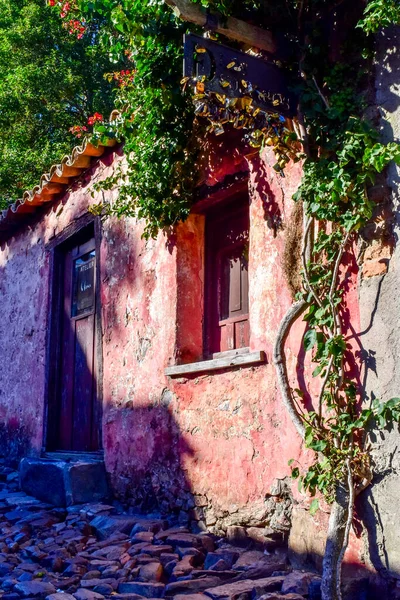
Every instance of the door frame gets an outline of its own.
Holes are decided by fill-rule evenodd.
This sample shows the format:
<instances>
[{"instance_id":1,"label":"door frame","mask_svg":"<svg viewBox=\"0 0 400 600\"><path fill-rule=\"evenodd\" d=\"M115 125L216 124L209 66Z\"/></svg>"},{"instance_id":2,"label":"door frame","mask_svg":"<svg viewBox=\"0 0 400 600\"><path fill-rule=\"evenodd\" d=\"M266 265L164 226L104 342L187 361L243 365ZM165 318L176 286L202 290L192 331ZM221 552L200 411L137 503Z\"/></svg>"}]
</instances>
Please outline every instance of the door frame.
<instances>
[{"instance_id":1,"label":"door frame","mask_svg":"<svg viewBox=\"0 0 400 600\"><path fill-rule=\"evenodd\" d=\"M96 356L97 369L96 378L96 397L100 408L99 425L99 451L102 451L103 376L102 327L101 323L100 276L100 247L102 235L100 217L87 213L69 225L46 245L46 250L49 255L49 270L48 309L46 339L45 379L43 435L42 455L55 450L59 450L56 443L57 431L53 424L59 419L58 392L58 376L60 369L61 328L60 328L62 308L63 257L65 248L81 237L91 236L95 238L96 260L95 289L96 297L95 322Z\"/></svg>"}]
</instances>

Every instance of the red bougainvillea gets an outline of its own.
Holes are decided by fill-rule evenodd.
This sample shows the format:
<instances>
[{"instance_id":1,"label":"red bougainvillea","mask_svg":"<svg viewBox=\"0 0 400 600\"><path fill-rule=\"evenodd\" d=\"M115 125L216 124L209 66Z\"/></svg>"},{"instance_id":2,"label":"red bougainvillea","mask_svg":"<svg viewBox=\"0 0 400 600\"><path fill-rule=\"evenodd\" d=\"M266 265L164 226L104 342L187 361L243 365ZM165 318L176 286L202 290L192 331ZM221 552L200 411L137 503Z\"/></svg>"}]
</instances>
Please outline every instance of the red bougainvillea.
<instances>
[{"instance_id":1,"label":"red bougainvillea","mask_svg":"<svg viewBox=\"0 0 400 600\"><path fill-rule=\"evenodd\" d=\"M128 85L133 83L135 76L135 70L120 70L122 71L117 71L110 73L106 73L104 76L109 82L116 81L119 87L124 87Z\"/></svg>"},{"instance_id":2,"label":"red bougainvillea","mask_svg":"<svg viewBox=\"0 0 400 600\"><path fill-rule=\"evenodd\" d=\"M68 31L71 35L74 34L76 35L78 39L82 38L86 30L86 28L84 24L83 23L76 19L71 19L65 23L66 28L67 26Z\"/></svg>"},{"instance_id":3,"label":"red bougainvillea","mask_svg":"<svg viewBox=\"0 0 400 600\"><path fill-rule=\"evenodd\" d=\"M82 126L76 125L72 127L69 130L75 137L80 138L84 135L84 133L88 131L88 129L86 126Z\"/></svg>"},{"instance_id":4,"label":"red bougainvillea","mask_svg":"<svg viewBox=\"0 0 400 600\"><path fill-rule=\"evenodd\" d=\"M78 8L74 0L67 1L53 0L48 0L49 6L58 8L60 17L63 21L63 27L65 27L71 35L76 35L77 39L81 39L86 31L86 23L84 19L80 18Z\"/></svg>"},{"instance_id":5,"label":"red bougainvillea","mask_svg":"<svg viewBox=\"0 0 400 600\"><path fill-rule=\"evenodd\" d=\"M88 123L89 125L93 125L97 122L102 122L103 120L103 115L97 112L95 112L94 115L89 117L88 119Z\"/></svg>"},{"instance_id":6,"label":"red bougainvillea","mask_svg":"<svg viewBox=\"0 0 400 600\"><path fill-rule=\"evenodd\" d=\"M80 138L86 133L88 132L88 127L84 126L76 125L72 127L69 130L75 137ZM91 117L90 115L87 122L89 126L93 126L97 123L101 123L104 119L102 114L95 112Z\"/></svg>"}]
</instances>

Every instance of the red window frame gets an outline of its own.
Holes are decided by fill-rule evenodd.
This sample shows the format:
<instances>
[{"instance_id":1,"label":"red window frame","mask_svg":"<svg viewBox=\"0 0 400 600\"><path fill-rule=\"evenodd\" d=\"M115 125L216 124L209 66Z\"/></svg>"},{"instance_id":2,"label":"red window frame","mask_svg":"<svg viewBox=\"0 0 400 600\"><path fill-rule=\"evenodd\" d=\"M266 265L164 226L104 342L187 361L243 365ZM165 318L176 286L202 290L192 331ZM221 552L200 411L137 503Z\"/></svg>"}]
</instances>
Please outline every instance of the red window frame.
<instances>
[{"instance_id":1,"label":"red window frame","mask_svg":"<svg viewBox=\"0 0 400 600\"><path fill-rule=\"evenodd\" d=\"M206 215L205 247L206 253L205 300L205 355L209 357L216 353L248 347L250 334L249 323L248 282L249 205L248 194L241 194L229 202L208 211Z\"/></svg>"}]
</instances>

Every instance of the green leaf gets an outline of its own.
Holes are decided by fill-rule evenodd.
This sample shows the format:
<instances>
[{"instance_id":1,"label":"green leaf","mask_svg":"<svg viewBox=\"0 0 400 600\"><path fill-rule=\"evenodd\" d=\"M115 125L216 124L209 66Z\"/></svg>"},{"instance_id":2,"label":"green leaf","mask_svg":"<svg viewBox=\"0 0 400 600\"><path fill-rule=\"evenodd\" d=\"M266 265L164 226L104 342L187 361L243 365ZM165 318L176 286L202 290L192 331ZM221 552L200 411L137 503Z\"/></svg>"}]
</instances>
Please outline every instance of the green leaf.
<instances>
[{"instance_id":1,"label":"green leaf","mask_svg":"<svg viewBox=\"0 0 400 600\"><path fill-rule=\"evenodd\" d=\"M310 329L305 333L303 342L305 350L309 351L313 348L317 341L317 333L315 329Z\"/></svg>"},{"instance_id":2,"label":"green leaf","mask_svg":"<svg viewBox=\"0 0 400 600\"><path fill-rule=\"evenodd\" d=\"M311 305L308 311L304 317L303 318L304 321L310 321L312 318L316 310L316 305Z\"/></svg>"},{"instance_id":3,"label":"green leaf","mask_svg":"<svg viewBox=\"0 0 400 600\"><path fill-rule=\"evenodd\" d=\"M316 513L319 509L319 500L316 498L314 498L311 503L309 509L309 511L312 516L316 514Z\"/></svg>"},{"instance_id":4,"label":"green leaf","mask_svg":"<svg viewBox=\"0 0 400 600\"><path fill-rule=\"evenodd\" d=\"M312 373L312 377L317 377L321 372L324 368L324 365L318 365L314 370Z\"/></svg>"},{"instance_id":5,"label":"green leaf","mask_svg":"<svg viewBox=\"0 0 400 600\"><path fill-rule=\"evenodd\" d=\"M291 470L291 476L293 479L297 479L299 477L300 473L299 469L300 468L296 467Z\"/></svg>"},{"instance_id":6,"label":"green leaf","mask_svg":"<svg viewBox=\"0 0 400 600\"><path fill-rule=\"evenodd\" d=\"M301 200L302 194L301 187L299 190L292 195L293 200L296 202Z\"/></svg>"},{"instance_id":7,"label":"green leaf","mask_svg":"<svg viewBox=\"0 0 400 600\"><path fill-rule=\"evenodd\" d=\"M324 440L316 440L318 441L314 441L308 446L316 452L322 452L326 449L327 445L327 442Z\"/></svg>"}]
</instances>

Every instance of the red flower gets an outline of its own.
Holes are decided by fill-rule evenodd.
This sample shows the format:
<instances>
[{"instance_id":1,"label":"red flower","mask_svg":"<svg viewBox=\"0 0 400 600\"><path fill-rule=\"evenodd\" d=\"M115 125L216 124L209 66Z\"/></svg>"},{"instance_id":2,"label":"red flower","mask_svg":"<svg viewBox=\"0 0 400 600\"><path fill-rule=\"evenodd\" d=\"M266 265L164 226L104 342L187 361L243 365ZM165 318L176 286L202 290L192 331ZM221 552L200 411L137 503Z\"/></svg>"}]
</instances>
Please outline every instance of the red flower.
<instances>
[{"instance_id":1,"label":"red flower","mask_svg":"<svg viewBox=\"0 0 400 600\"><path fill-rule=\"evenodd\" d=\"M55 7L56 2L55 0L49 0L49 5L53 7L54 5Z\"/></svg>"},{"instance_id":2,"label":"red flower","mask_svg":"<svg viewBox=\"0 0 400 600\"><path fill-rule=\"evenodd\" d=\"M82 126L76 125L70 128L69 129L69 130L75 137L80 138L82 137L83 133L87 131L87 127L86 126Z\"/></svg>"},{"instance_id":3,"label":"red flower","mask_svg":"<svg viewBox=\"0 0 400 600\"><path fill-rule=\"evenodd\" d=\"M69 2L67 2L62 6L60 16L61 18L65 18L70 10L71 8L71 6Z\"/></svg>"},{"instance_id":4,"label":"red flower","mask_svg":"<svg viewBox=\"0 0 400 600\"><path fill-rule=\"evenodd\" d=\"M97 122L99 122L103 121L103 115L97 112L95 112L94 115L89 117L88 119L88 123L89 125L93 125Z\"/></svg>"},{"instance_id":5,"label":"red flower","mask_svg":"<svg viewBox=\"0 0 400 600\"><path fill-rule=\"evenodd\" d=\"M71 20L65 23L64 26L68 28L68 32L71 34L76 34L78 39L81 39L86 31L85 26L82 22L77 19L71 19Z\"/></svg>"}]
</instances>

